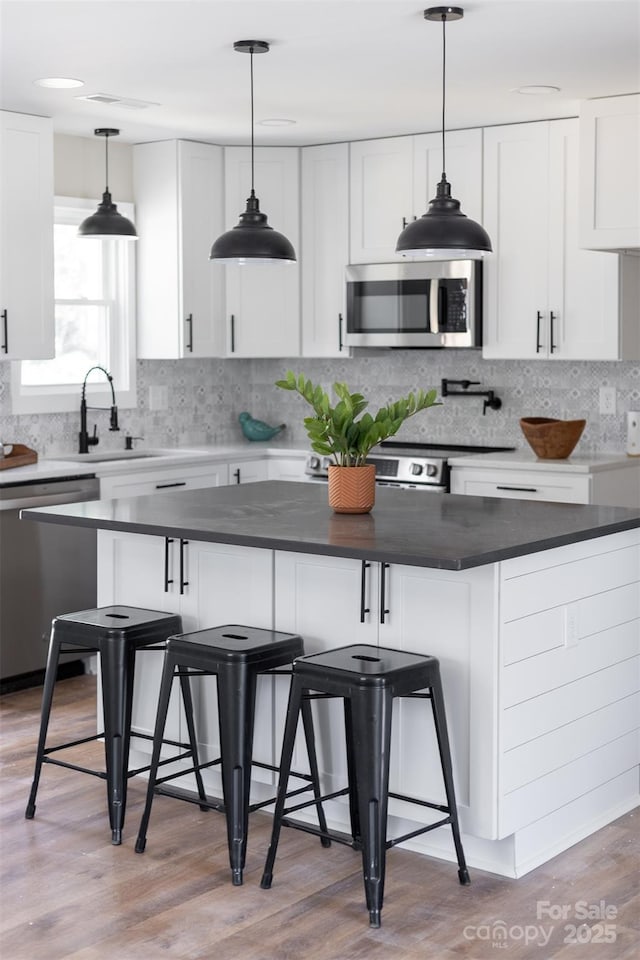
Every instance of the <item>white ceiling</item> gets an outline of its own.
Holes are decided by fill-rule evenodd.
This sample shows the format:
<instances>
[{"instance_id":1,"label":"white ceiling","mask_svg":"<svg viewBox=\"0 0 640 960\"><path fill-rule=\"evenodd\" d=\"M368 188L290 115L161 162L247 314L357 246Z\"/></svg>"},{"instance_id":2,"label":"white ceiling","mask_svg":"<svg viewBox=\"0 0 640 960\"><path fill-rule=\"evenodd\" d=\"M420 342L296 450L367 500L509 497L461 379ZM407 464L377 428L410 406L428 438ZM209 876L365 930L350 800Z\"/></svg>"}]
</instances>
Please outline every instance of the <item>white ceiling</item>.
<instances>
[{"instance_id":1,"label":"white ceiling","mask_svg":"<svg viewBox=\"0 0 640 960\"><path fill-rule=\"evenodd\" d=\"M246 143L249 135L249 58L232 51L234 40L263 39L273 44L270 54L254 58L256 119L289 117L297 123L288 127L256 127L256 143L308 144L437 130L440 125L442 27L424 20L421 0L71 0L0 0L0 103L3 109L53 116L55 132L91 136L94 126L119 126L122 140L132 142L179 137L221 143ZM447 128L456 128L576 115L581 99L640 91L640 0L462 0L466 16L447 25ZM101 93L153 103L143 110L80 101L76 96ZM46 76L76 77L86 82L81 90L46 90L33 85L33 81ZM560 86L561 92L552 96L524 96L512 91L525 83Z\"/></svg>"}]
</instances>

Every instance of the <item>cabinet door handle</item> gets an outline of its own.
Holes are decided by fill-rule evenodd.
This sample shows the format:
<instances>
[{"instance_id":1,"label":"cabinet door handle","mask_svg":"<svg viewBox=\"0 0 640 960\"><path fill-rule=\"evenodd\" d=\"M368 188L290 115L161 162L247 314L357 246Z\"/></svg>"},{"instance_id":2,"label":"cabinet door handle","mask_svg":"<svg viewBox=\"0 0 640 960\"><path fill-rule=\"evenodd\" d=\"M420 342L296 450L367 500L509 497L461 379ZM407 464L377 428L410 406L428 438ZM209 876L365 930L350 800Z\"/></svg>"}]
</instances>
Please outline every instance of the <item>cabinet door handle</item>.
<instances>
[{"instance_id":1,"label":"cabinet door handle","mask_svg":"<svg viewBox=\"0 0 640 960\"><path fill-rule=\"evenodd\" d=\"M383 562L380 564L381 570L380 593L380 623L385 624L385 615L389 614L389 610L386 606L386 570L391 566L387 563Z\"/></svg>"},{"instance_id":2,"label":"cabinet door handle","mask_svg":"<svg viewBox=\"0 0 640 960\"><path fill-rule=\"evenodd\" d=\"M550 353L554 353L556 346L555 342L554 321L556 320L556 316L552 310L550 313Z\"/></svg>"},{"instance_id":3,"label":"cabinet door handle","mask_svg":"<svg viewBox=\"0 0 640 960\"><path fill-rule=\"evenodd\" d=\"M506 486L496 485L497 490L515 491L524 492L538 492L537 488L533 488L513 486Z\"/></svg>"},{"instance_id":4,"label":"cabinet door handle","mask_svg":"<svg viewBox=\"0 0 640 960\"><path fill-rule=\"evenodd\" d=\"M366 582L366 570L370 567L370 563L366 561L361 561L361 587L360 610L360 623L365 623L365 615L370 612L370 608L365 606Z\"/></svg>"},{"instance_id":5,"label":"cabinet door handle","mask_svg":"<svg viewBox=\"0 0 640 960\"><path fill-rule=\"evenodd\" d=\"M542 348L542 345L540 341L540 332L541 328L542 312L537 311L537 316L536 339L536 353L539 353Z\"/></svg>"},{"instance_id":6,"label":"cabinet door handle","mask_svg":"<svg viewBox=\"0 0 640 960\"><path fill-rule=\"evenodd\" d=\"M232 476L236 479L236 483L239 484L241 483L240 474L240 468L238 468L233 472Z\"/></svg>"},{"instance_id":7,"label":"cabinet door handle","mask_svg":"<svg viewBox=\"0 0 640 960\"><path fill-rule=\"evenodd\" d=\"M156 484L155 487L157 490L169 488L181 487L186 485L186 480L181 482L177 482L161 484Z\"/></svg>"},{"instance_id":8,"label":"cabinet door handle","mask_svg":"<svg viewBox=\"0 0 640 960\"><path fill-rule=\"evenodd\" d=\"M193 352L193 315L189 314L185 319L185 323L188 324L189 330L189 338L186 344L186 348L189 352Z\"/></svg>"},{"instance_id":9,"label":"cabinet door handle","mask_svg":"<svg viewBox=\"0 0 640 960\"><path fill-rule=\"evenodd\" d=\"M173 579L169 579L169 545L174 542L173 538L165 538L164 567L164 592L169 593L169 585L174 583Z\"/></svg>"},{"instance_id":10,"label":"cabinet door handle","mask_svg":"<svg viewBox=\"0 0 640 960\"><path fill-rule=\"evenodd\" d=\"M235 317L232 313L230 316L230 351L231 353L235 352Z\"/></svg>"},{"instance_id":11,"label":"cabinet door handle","mask_svg":"<svg viewBox=\"0 0 640 960\"><path fill-rule=\"evenodd\" d=\"M3 323L3 340L2 344L0 348L4 353L8 353L8 313L7 309L4 309L1 315Z\"/></svg>"},{"instance_id":12,"label":"cabinet door handle","mask_svg":"<svg viewBox=\"0 0 640 960\"><path fill-rule=\"evenodd\" d=\"M339 349L340 353L343 349L343 341L342 337L343 325L343 317L342 313L338 313L338 329Z\"/></svg>"},{"instance_id":13,"label":"cabinet door handle","mask_svg":"<svg viewBox=\"0 0 640 960\"><path fill-rule=\"evenodd\" d=\"M184 549L186 545L188 545L189 541L181 538L180 541L180 567L179 571L180 575L180 593L182 596L185 592L185 587L189 585L189 581L184 579L184 572L185 564Z\"/></svg>"}]
</instances>

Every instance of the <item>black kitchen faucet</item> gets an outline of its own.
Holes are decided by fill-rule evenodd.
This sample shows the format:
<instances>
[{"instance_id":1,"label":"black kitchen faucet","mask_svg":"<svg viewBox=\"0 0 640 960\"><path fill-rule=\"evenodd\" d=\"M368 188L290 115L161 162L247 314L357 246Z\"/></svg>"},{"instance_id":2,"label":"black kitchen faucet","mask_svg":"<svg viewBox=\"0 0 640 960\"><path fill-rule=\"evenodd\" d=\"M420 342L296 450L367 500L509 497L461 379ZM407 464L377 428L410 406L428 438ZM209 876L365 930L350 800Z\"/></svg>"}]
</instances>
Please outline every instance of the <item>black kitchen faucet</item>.
<instances>
[{"instance_id":1,"label":"black kitchen faucet","mask_svg":"<svg viewBox=\"0 0 640 960\"><path fill-rule=\"evenodd\" d=\"M94 428L93 435L89 436L87 430L87 409L98 410L110 409L110 431L119 431L118 418L118 412L116 402L112 376L106 369L99 365L95 365L90 368L84 378L81 397L80 414L79 453L89 453L89 447L99 443L99 439L97 435L97 428L94 423ZM86 385L88 376L94 370L100 370L106 377L110 385L112 397L112 403L111 407L88 407L86 401Z\"/></svg>"}]
</instances>

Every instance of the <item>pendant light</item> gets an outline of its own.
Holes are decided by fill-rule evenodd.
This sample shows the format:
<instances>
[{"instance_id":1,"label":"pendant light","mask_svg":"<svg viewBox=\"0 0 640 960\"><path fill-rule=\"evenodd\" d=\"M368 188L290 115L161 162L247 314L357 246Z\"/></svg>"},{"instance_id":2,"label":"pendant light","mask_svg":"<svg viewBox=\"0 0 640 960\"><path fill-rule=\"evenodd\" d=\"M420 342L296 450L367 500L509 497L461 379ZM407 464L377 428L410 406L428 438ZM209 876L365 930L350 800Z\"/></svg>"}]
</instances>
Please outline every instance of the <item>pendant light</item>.
<instances>
[{"instance_id":1,"label":"pendant light","mask_svg":"<svg viewBox=\"0 0 640 960\"><path fill-rule=\"evenodd\" d=\"M134 224L128 219L118 212L117 207L112 201L108 185L108 143L109 137L119 135L120 130L111 128L98 128L93 131L96 136L105 137L105 176L106 184L101 203L99 204L96 212L87 218L80 224L77 235L81 238L104 239L117 238L135 240L137 236Z\"/></svg>"},{"instance_id":2,"label":"pendant light","mask_svg":"<svg viewBox=\"0 0 640 960\"><path fill-rule=\"evenodd\" d=\"M240 264L266 262L296 262L295 249L286 237L269 226L266 215L260 211L259 202L254 190L254 104L253 55L269 52L269 45L266 41L252 40L234 42L234 51L250 54L251 110L251 191L246 203L246 211L240 215L238 224L230 230L221 235L212 245L209 259L213 261Z\"/></svg>"},{"instance_id":3,"label":"pendant light","mask_svg":"<svg viewBox=\"0 0 640 960\"><path fill-rule=\"evenodd\" d=\"M492 252L491 240L483 227L463 214L460 208L460 202L451 196L451 187L446 177L445 148L445 95L446 49L445 26L447 21L458 20L465 14L462 7L433 7L424 11L424 19L442 22L442 175L436 189L436 196L429 204L429 210L420 218L409 223L399 236L395 251L408 258L461 259L479 259Z\"/></svg>"}]
</instances>

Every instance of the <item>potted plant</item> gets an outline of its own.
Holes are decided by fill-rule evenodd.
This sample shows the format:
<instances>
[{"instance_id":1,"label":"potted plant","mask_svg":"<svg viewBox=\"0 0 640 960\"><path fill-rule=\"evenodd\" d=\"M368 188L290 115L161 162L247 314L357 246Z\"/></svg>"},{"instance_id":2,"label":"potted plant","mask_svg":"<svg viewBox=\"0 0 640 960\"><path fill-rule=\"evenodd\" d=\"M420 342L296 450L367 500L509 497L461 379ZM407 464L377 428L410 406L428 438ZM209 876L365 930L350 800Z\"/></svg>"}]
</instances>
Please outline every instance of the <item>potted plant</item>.
<instances>
[{"instance_id":1,"label":"potted plant","mask_svg":"<svg viewBox=\"0 0 640 960\"><path fill-rule=\"evenodd\" d=\"M325 456L331 456L334 461L329 467L329 504L337 513L368 513L375 501L375 466L367 463L367 457L373 447L396 433L405 420L422 410L440 404L436 399L436 390L410 392L407 396L380 408L374 416L365 411L368 402L361 393L351 393L346 383L336 382L332 388L339 401L332 407L330 397L321 386L315 385L301 374L297 376L289 370L284 379L276 381L276 386L299 393L313 408L314 415L305 418L304 423L314 451Z\"/></svg>"}]
</instances>

